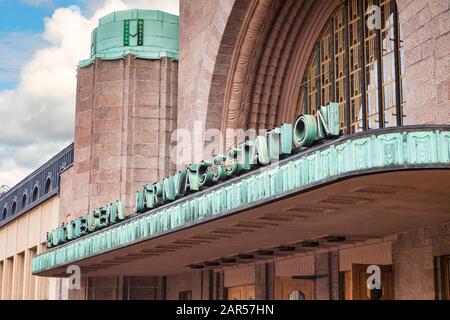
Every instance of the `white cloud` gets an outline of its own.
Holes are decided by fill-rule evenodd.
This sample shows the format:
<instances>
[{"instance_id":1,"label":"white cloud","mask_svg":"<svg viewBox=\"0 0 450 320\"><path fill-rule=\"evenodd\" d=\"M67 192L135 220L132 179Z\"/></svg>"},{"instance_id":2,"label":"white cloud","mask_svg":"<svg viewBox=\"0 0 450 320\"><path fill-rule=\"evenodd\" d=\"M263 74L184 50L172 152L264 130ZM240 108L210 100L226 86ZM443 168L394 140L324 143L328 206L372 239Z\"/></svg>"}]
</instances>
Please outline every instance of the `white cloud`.
<instances>
[{"instance_id":1,"label":"white cloud","mask_svg":"<svg viewBox=\"0 0 450 320\"><path fill-rule=\"evenodd\" d=\"M10 90L0 90L0 184L13 185L19 181L71 142L73 138L76 82L76 67L79 61L89 57L90 49L90 37L91 31L97 24L99 18L113 11L136 8L164 10L171 13L178 14L178 0L161 1L157 0L95 0L89 2L89 8L90 16L85 16L77 6L56 9L51 17L45 19L45 30L41 37L49 43L46 47L36 51L31 60L20 71L20 80L17 88ZM37 4L52 1L38 0L25 0Z\"/></svg>"}]
</instances>

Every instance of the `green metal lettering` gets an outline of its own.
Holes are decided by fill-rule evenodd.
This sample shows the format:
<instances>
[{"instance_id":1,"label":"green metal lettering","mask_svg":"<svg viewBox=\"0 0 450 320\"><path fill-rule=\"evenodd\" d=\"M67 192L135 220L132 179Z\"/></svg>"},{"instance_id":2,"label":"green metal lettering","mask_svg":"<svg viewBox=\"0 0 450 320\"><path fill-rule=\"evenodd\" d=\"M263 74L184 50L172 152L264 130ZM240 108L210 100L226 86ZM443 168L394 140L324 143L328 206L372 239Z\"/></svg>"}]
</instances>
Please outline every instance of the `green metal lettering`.
<instances>
[{"instance_id":1,"label":"green metal lettering","mask_svg":"<svg viewBox=\"0 0 450 320\"><path fill-rule=\"evenodd\" d=\"M94 232L96 229L97 224L95 215L95 211L93 212L88 214L87 216L87 220L88 232Z\"/></svg>"},{"instance_id":2,"label":"green metal lettering","mask_svg":"<svg viewBox=\"0 0 450 320\"><path fill-rule=\"evenodd\" d=\"M227 158L226 156L222 155L215 155L213 158L213 164L212 168L213 176L212 178L214 182L220 181L224 181L227 177L227 171L225 167L225 162Z\"/></svg>"},{"instance_id":3,"label":"green metal lettering","mask_svg":"<svg viewBox=\"0 0 450 320\"><path fill-rule=\"evenodd\" d=\"M240 149L239 156L239 163L242 169L247 171L252 169L252 162L251 157L252 157L251 153L254 146L254 142L249 140L246 141L240 144L239 149Z\"/></svg>"},{"instance_id":4,"label":"green metal lettering","mask_svg":"<svg viewBox=\"0 0 450 320\"><path fill-rule=\"evenodd\" d=\"M197 164L192 164L187 167L186 183L185 188L186 191L191 192L200 190L200 180L198 175L198 171L199 165Z\"/></svg>"},{"instance_id":5,"label":"green metal lettering","mask_svg":"<svg viewBox=\"0 0 450 320\"><path fill-rule=\"evenodd\" d=\"M124 203L121 201L117 201L118 218L119 221L122 221L126 219L126 215Z\"/></svg>"},{"instance_id":6,"label":"green metal lettering","mask_svg":"<svg viewBox=\"0 0 450 320\"><path fill-rule=\"evenodd\" d=\"M47 248L49 248L53 247L53 236L52 238L53 232L49 231L51 232L47 232L47 237L46 235L47 243Z\"/></svg>"},{"instance_id":7,"label":"green metal lettering","mask_svg":"<svg viewBox=\"0 0 450 320\"><path fill-rule=\"evenodd\" d=\"M213 163L208 161L203 161L198 165L197 172L199 186L200 188L205 187L212 185L213 181L213 176L214 176L213 172L209 171L209 168L213 166Z\"/></svg>"},{"instance_id":8,"label":"green metal lettering","mask_svg":"<svg viewBox=\"0 0 450 320\"><path fill-rule=\"evenodd\" d=\"M339 134L339 120L338 103L331 103L327 106L322 106L317 114L318 132L318 139L325 139L331 137L337 137Z\"/></svg>"},{"instance_id":9,"label":"green metal lettering","mask_svg":"<svg viewBox=\"0 0 450 320\"><path fill-rule=\"evenodd\" d=\"M292 124L282 124L280 128L280 147L281 151L280 154L284 156L290 155L292 152L293 131L293 127Z\"/></svg>"},{"instance_id":10,"label":"green metal lettering","mask_svg":"<svg viewBox=\"0 0 450 320\"><path fill-rule=\"evenodd\" d=\"M164 187L162 182L158 182L153 184L153 199L154 206L162 205L164 201L163 196L164 191Z\"/></svg>"},{"instance_id":11,"label":"green metal lettering","mask_svg":"<svg viewBox=\"0 0 450 320\"><path fill-rule=\"evenodd\" d=\"M148 184L144 186L144 207L147 209L151 209L155 207L153 189L153 184Z\"/></svg>"},{"instance_id":12,"label":"green metal lettering","mask_svg":"<svg viewBox=\"0 0 450 320\"><path fill-rule=\"evenodd\" d=\"M168 231L177 231L182 228L199 224L223 215L231 214L260 205L261 201L273 201L279 196L287 197L309 190L311 184L318 186L340 181L343 176L358 177L362 171L367 173L384 171L389 172L394 169L405 170L432 167L450 168L450 127L446 126L440 128L423 126L423 128L408 127L379 131L368 134L352 136L347 139L333 143L326 143L313 150L307 151L267 170L256 171L242 179L235 179L225 186L216 188L212 191L201 192L174 205L169 205L135 217L129 222L123 223L76 240L58 248L52 249L33 258L33 272L38 273L99 254L132 244L136 241L145 241L159 236ZM47 234L47 246L52 248L60 243L57 229L51 235ZM120 213L124 212L123 203L120 202Z\"/></svg>"},{"instance_id":13,"label":"green metal lettering","mask_svg":"<svg viewBox=\"0 0 450 320\"><path fill-rule=\"evenodd\" d=\"M171 201L175 200L176 196L175 187L175 178L174 176L170 176L164 179L163 180L164 191L163 194L163 199L166 203L166 201Z\"/></svg>"},{"instance_id":14,"label":"green metal lettering","mask_svg":"<svg viewBox=\"0 0 450 320\"><path fill-rule=\"evenodd\" d=\"M114 203L110 203L107 207L107 211L109 215L109 218L110 224L114 224L118 222L117 204L113 202Z\"/></svg>"},{"instance_id":15,"label":"green metal lettering","mask_svg":"<svg viewBox=\"0 0 450 320\"><path fill-rule=\"evenodd\" d=\"M293 131L293 138L294 144L297 148L308 147L312 145L316 139L317 135L317 125L315 117L310 115L301 115L295 123Z\"/></svg>"},{"instance_id":16,"label":"green metal lettering","mask_svg":"<svg viewBox=\"0 0 450 320\"><path fill-rule=\"evenodd\" d=\"M99 229L107 227L110 223L109 221L109 217L108 212L106 208L101 208L98 212L97 222L97 226Z\"/></svg>"},{"instance_id":17,"label":"green metal lettering","mask_svg":"<svg viewBox=\"0 0 450 320\"><path fill-rule=\"evenodd\" d=\"M52 240L52 247L57 246L59 243L59 235L58 237L59 229L61 228L58 228L54 230L53 229L51 238Z\"/></svg>"},{"instance_id":18,"label":"green metal lettering","mask_svg":"<svg viewBox=\"0 0 450 320\"><path fill-rule=\"evenodd\" d=\"M242 168L239 162L239 158L240 150L236 148L229 148L227 151L227 158L226 162L230 164L230 165L226 170L227 175L230 176L238 175L242 170Z\"/></svg>"},{"instance_id":19,"label":"green metal lettering","mask_svg":"<svg viewBox=\"0 0 450 320\"><path fill-rule=\"evenodd\" d=\"M68 240L72 240L76 239L80 237L80 231L79 233L80 227L80 221L79 219L75 219L67 224L67 236Z\"/></svg>"},{"instance_id":20,"label":"green metal lettering","mask_svg":"<svg viewBox=\"0 0 450 320\"><path fill-rule=\"evenodd\" d=\"M145 190L145 189L141 190L138 190L136 194L136 199L135 212L137 213L141 213L145 211L145 205L144 207L145 198L145 194L144 196Z\"/></svg>"},{"instance_id":21,"label":"green metal lettering","mask_svg":"<svg viewBox=\"0 0 450 320\"><path fill-rule=\"evenodd\" d=\"M268 144L269 156L271 160L277 160L280 158L281 148L280 146L281 142L280 143L281 137L281 129L279 128L274 128L266 133L267 141Z\"/></svg>"},{"instance_id":22,"label":"green metal lettering","mask_svg":"<svg viewBox=\"0 0 450 320\"><path fill-rule=\"evenodd\" d=\"M251 150L251 164L258 165L258 164L263 165L267 165L271 163L270 159L268 147L268 144L266 136L258 136L255 140L253 144L253 146Z\"/></svg>"},{"instance_id":23,"label":"green metal lettering","mask_svg":"<svg viewBox=\"0 0 450 320\"><path fill-rule=\"evenodd\" d=\"M80 236L84 236L84 235L88 234L88 220L86 215L80 218Z\"/></svg>"},{"instance_id":24,"label":"green metal lettering","mask_svg":"<svg viewBox=\"0 0 450 320\"><path fill-rule=\"evenodd\" d=\"M186 174L186 170L180 170L174 177L174 183L176 198L183 197L185 193Z\"/></svg>"}]
</instances>

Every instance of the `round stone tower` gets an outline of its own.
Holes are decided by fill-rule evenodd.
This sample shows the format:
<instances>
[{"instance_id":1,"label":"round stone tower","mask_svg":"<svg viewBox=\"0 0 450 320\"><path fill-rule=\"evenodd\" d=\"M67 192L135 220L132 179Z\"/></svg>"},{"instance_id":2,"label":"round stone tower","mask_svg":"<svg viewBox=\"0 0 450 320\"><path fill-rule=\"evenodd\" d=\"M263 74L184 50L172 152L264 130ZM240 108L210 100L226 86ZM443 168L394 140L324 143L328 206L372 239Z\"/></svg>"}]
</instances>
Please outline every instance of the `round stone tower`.
<instances>
[{"instance_id":1,"label":"round stone tower","mask_svg":"<svg viewBox=\"0 0 450 320\"><path fill-rule=\"evenodd\" d=\"M139 10L129 10L112 13L100 19L98 27L92 32L91 57L78 63L74 150L74 165L60 175L60 223L72 220L116 200L123 200L129 213L135 202L135 192L147 183L157 181L174 172L175 164L170 160L171 134L176 126L177 116L178 40L178 17L161 11ZM163 291L163 286L160 277L105 277L98 279L83 279L83 288L70 299L124 299L128 297L158 299ZM135 285L141 289L134 290Z\"/></svg>"},{"instance_id":2,"label":"round stone tower","mask_svg":"<svg viewBox=\"0 0 450 320\"><path fill-rule=\"evenodd\" d=\"M178 17L161 11L141 10L129 10L112 13L100 19L98 27L92 32L91 58L80 62L77 77L74 158L74 164L72 168L63 173L61 180L61 221L71 220L119 199L124 201L129 213L135 202L135 192L145 184L161 179L173 172L175 167L170 158L171 140L171 132L175 129L177 112L178 42Z\"/></svg>"}]
</instances>

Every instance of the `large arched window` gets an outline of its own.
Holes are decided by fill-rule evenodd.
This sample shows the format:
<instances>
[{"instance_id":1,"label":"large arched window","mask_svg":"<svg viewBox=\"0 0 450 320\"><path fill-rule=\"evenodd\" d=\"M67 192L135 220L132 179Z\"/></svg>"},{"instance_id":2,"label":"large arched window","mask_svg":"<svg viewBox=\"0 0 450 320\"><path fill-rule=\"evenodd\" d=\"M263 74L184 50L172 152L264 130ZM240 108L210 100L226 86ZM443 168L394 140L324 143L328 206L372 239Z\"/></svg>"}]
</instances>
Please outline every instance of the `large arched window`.
<instances>
[{"instance_id":1,"label":"large arched window","mask_svg":"<svg viewBox=\"0 0 450 320\"><path fill-rule=\"evenodd\" d=\"M2 220L5 220L7 217L7 209L5 206L2 212Z\"/></svg>"},{"instance_id":2,"label":"large arched window","mask_svg":"<svg viewBox=\"0 0 450 320\"><path fill-rule=\"evenodd\" d=\"M326 24L317 42L308 64L305 75L300 88L300 97L299 113L315 114L318 107L333 102L339 103L341 133L346 134L372 129L402 125L403 121L404 90L403 71L403 44L395 0L344 0L335 11Z\"/></svg>"}]
</instances>

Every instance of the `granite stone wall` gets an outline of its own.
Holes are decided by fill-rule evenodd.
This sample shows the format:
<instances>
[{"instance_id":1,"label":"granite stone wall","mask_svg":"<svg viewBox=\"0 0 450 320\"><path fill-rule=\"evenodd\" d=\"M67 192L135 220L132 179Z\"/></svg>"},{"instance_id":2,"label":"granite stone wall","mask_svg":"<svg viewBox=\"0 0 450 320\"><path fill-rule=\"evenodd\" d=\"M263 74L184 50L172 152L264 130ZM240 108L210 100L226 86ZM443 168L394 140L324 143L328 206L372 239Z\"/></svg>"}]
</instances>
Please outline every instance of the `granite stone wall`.
<instances>
[{"instance_id":1,"label":"granite stone wall","mask_svg":"<svg viewBox=\"0 0 450 320\"><path fill-rule=\"evenodd\" d=\"M397 0L400 23L404 34L406 97L405 120L406 124L450 124L450 1L446 0Z\"/></svg>"},{"instance_id":2,"label":"granite stone wall","mask_svg":"<svg viewBox=\"0 0 450 320\"><path fill-rule=\"evenodd\" d=\"M398 235L398 240L394 243L393 260L395 283L395 299L401 300L406 299L417 299L432 300L439 296L435 281L439 282L439 275L435 273L434 258L450 254L450 224L442 224L440 225L430 226L402 233Z\"/></svg>"},{"instance_id":3,"label":"granite stone wall","mask_svg":"<svg viewBox=\"0 0 450 320\"><path fill-rule=\"evenodd\" d=\"M135 203L135 192L146 183L158 181L174 171L174 165L170 158L171 144L171 133L176 128L177 110L177 63L166 58L159 60L140 60L129 55L125 59L113 61L97 60L95 64L78 70L77 98L76 103L74 164L72 168L61 176L61 184L62 204L60 214L63 221L78 217L118 199L125 201L128 213Z\"/></svg>"}]
</instances>

